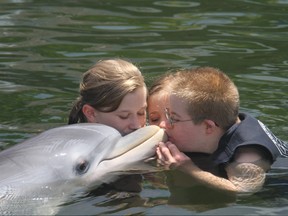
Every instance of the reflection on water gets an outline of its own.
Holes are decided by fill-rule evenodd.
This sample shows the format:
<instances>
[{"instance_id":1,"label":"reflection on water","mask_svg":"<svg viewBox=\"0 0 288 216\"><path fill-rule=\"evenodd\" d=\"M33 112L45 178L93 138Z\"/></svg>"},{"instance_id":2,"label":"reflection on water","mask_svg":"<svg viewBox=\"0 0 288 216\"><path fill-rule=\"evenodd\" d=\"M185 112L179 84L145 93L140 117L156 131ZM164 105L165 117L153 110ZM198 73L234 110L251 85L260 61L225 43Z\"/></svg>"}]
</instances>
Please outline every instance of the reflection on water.
<instances>
[{"instance_id":1,"label":"reflection on water","mask_svg":"<svg viewBox=\"0 0 288 216\"><path fill-rule=\"evenodd\" d=\"M176 68L208 65L218 67L227 73L238 85L241 96L241 109L260 119L278 136L287 141L287 118L288 98L287 93L288 69L287 50L288 0L273 0L173 1L152 0L140 1L125 0L119 1L103 0L81 0L64 1L2 0L0 10L0 95L1 101L0 110L0 148L4 149L51 127L66 124L68 112L77 94L78 84L82 73L95 62L101 58L120 57L130 59L140 67L149 85L155 76ZM71 214L95 214L99 213L124 214L153 214L166 215L189 214L199 212L192 206L180 206L166 204L170 194L168 189L146 183L139 197L130 194L125 197L93 196L84 198L65 207L62 213ZM276 215L287 214L287 177L281 173L287 173L287 169L274 169L270 172L266 187L259 193L247 198L241 197L231 204L209 208L204 206L198 207L205 214L237 214Z\"/></svg>"}]
</instances>

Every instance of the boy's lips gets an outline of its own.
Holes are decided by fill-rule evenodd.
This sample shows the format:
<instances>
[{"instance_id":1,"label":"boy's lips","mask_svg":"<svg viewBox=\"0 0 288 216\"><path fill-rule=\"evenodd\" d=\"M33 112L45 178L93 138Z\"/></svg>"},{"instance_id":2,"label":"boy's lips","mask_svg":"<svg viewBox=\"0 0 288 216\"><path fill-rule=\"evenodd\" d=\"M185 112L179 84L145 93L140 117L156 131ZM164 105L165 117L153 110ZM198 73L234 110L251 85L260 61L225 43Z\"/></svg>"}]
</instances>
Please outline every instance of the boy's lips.
<instances>
[{"instance_id":1,"label":"boy's lips","mask_svg":"<svg viewBox=\"0 0 288 216\"><path fill-rule=\"evenodd\" d=\"M166 129L165 132L167 136L168 141L173 142L171 143L175 144L175 138L174 140L173 136L170 135Z\"/></svg>"},{"instance_id":2,"label":"boy's lips","mask_svg":"<svg viewBox=\"0 0 288 216\"><path fill-rule=\"evenodd\" d=\"M173 137L172 137L167 134L168 140L173 143L174 143L174 141Z\"/></svg>"}]
</instances>

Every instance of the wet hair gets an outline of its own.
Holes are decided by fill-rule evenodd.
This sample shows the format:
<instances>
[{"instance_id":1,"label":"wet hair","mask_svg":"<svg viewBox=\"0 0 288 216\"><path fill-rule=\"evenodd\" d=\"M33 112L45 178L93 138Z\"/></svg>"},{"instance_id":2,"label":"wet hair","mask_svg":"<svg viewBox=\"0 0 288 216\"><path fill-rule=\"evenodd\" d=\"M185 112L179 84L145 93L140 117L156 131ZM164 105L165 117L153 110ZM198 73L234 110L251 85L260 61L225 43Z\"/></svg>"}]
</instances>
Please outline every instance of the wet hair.
<instances>
[{"instance_id":1,"label":"wet hair","mask_svg":"<svg viewBox=\"0 0 288 216\"><path fill-rule=\"evenodd\" d=\"M169 84L172 79L173 75L172 71L171 73L167 73L160 76L155 79L155 80L149 88L149 89L148 93L150 97L151 96L155 94L159 93L163 91L169 91L170 84L169 86Z\"/></svg>"},{"instance_id":2,"label":"wet hair","mask_svg":"<svg viewBox=\"0 0 288 216\"><path fill-rule=\"evenodd\" d=\"M174 74L174 76L170 78L171 94L173 94L180 98L184 99L187 103L187 111L191 118L195 124L201 123L204 119L209 119L215 122L222 128L226 130L232 126L236 121L238 116L240 103L238 89L230 78L223 72L216 68L210 67L200 67L196 68L180 70Z\"/></svg>"},{"instance_id":3,"label":"wet hair","mask_svg":"<svg viewBox=\"0 0 288 216\"><path fill-rule=\"evenodd\" d=\"M151 101L153 97L154 96L159 97L164 96L164 97L168 96L171 90L170 88L170 84L173 78L173 74L174 75L172 71L170 71L157 77L152 84L148 90L148 96L147 111L149 115L147 117L147 121L149 124L150 115L149 110L150 112Z\"/></svg>"},{"instance_id":4,"label":"wet hair","mask_svg":"<svg viewBox=\"0 0 288 216\"><path fill-rule=\"evenodd\" d=\"M86 72L83 74L81 83L80 84L79 92L80 96L76 100L70 112L69 117L68 124L88 122L82 110L83 105L88 104L97 110L103 112L113 112L118 108L122 101L125 96L129 93L131 93L140 87L146 87L144 82L144 78L140 71L135 65L128 61L120 59L110 59L106 60L100 60Z\"/></svg>"}]
</instances>

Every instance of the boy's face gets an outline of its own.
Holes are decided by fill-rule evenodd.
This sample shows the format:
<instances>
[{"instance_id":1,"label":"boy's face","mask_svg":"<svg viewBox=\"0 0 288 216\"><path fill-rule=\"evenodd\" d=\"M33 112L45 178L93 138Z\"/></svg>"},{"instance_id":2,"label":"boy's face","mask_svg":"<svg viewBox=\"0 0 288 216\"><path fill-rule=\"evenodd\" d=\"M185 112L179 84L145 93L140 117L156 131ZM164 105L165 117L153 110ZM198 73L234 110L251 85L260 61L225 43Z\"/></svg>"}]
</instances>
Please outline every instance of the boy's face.
<instances>
[{"instance_id":1,"label":"boy's face","mask_svg":"<svg viewBox=\"0 0 288 216\"><path fill-rule=\"evenodd\" d=\"M207 147L205 144L206 134L205 123L194 124L189 115L186 108L187 106L187 102L177 96L172 94L169 101L169 106L168 108L170 117L174 123L172 125L167 122L166 127L166 132L168 136L170 141L178 147L180 151L187 152L202 152L206 153Z\"/></svg>"}]
</instances>

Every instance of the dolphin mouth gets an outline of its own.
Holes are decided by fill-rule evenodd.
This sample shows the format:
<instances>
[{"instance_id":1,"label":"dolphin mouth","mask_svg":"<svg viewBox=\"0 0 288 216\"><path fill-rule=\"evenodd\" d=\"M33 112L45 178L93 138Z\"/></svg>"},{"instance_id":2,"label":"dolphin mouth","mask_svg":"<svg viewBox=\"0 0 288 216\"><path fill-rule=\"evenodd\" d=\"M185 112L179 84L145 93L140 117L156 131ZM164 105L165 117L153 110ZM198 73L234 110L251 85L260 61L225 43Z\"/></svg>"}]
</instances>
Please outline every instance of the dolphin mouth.
<instances>
[{"instance_id":1,"label":"dolphin mouth","mask_svg":"<svg viewBox=\"0 0 288 216\"><path fill-rule=\"evenodd\" d=\"M155 125L151 125L139 129L127 135L126 135L119 140L111 151L110 151L105 160L110 160L128 153L129 152L133 150L135 155L134 156L140 157L138 156L141 155L141 157L137 159L145 160L155 155L156 146L160 141L164 142L168 140L167 136L164 130L159 127Z\"/></svg>"},{"instance_id":2,"label":"dolphin mouth","mask_svg":"<svg viewBox=\"0 0 288 216\"><path fill-rule=\"evenodd\" d=\"M108 153L108 154L103 157L95 167L97 175L97 179L105 179L105 182L109 182L113 181L118 178L119 175L125 174L138 173L142 173L158 171L159 168L155 165L156 147L160 141L165 142L168 140L165 131L159 127L155 125L151 126L147 126L139 129L125 136L120 138L118 141Z\"/></svg>"}]
</instances>

